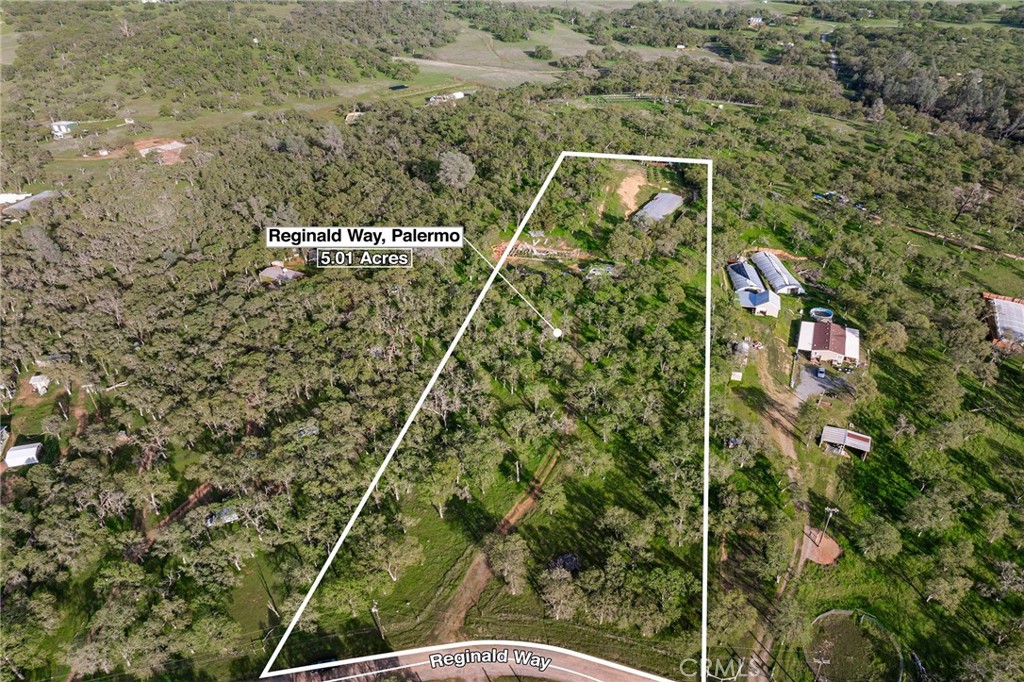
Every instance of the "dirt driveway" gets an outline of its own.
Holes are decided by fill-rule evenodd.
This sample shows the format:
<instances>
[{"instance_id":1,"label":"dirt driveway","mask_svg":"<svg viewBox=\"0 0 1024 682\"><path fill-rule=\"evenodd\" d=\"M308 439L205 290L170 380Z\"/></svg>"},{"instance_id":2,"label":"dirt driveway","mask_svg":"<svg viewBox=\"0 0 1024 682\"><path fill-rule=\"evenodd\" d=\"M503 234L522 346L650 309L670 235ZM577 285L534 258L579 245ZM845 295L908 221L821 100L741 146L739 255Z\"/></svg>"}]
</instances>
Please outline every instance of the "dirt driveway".
<instances>
[{"instance_id":1,"label":"dirt driveway","mask_svg":"<svg viewBox=\"0 0 1024 682\"><path fill-rule=\"evenodd\" d=\"M795 391L800 404L819 395L827 393L835 393L844 390L842 383L837 379L827 375L823 378L818 378L816 374L818 367L811 365L807 365L801 368Z\"/></svg>"},{"instance_id":2,"label":"dirt driveway","mask_svg":"<svg viewBox=\"0 0 1024 682\"><path fill-rule=\"evenodd\" d=\"M469 609L478 602L493 575L483 551L478 551L474 556L464 577L438 618L437 623L431 635L432 642L446 643L458 639ZM535 504L542 490L543 485L553 471L558 460L558 450L552 450L551 454L529 487L505 515L495 529L496 534L507 535Z\"/></svg>"}]
</instances>

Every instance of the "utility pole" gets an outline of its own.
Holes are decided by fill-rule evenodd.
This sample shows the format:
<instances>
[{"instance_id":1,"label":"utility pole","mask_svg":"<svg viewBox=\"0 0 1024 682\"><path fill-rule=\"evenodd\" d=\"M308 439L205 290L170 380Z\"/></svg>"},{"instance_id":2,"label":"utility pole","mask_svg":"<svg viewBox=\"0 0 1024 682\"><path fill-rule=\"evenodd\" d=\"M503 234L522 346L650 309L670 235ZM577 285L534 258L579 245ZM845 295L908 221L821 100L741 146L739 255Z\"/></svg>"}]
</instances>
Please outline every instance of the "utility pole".
<instances>
[{"instance_id":1,"label":"utility pole","mask_svg":"<svg viewBox=\"0 0 1024 682\"><path fill-rule=\"evenodd\" d=\"M380 635L382 640L386 640L386 634L380 619L378 605L375 599L371 608L371 613Z\"/></svg>"},{"instance_id":2,"label":"utility pole","mask_svg":"<svg viewBox=\"0 0 1024 682\"><path fill-rule=\"evenodd\" d=\"M825 510L828 515L822 531L819 538L819 544L823 539L831 518L840 511L838 508L829 506Z\"/></svg>"}]
</instances>

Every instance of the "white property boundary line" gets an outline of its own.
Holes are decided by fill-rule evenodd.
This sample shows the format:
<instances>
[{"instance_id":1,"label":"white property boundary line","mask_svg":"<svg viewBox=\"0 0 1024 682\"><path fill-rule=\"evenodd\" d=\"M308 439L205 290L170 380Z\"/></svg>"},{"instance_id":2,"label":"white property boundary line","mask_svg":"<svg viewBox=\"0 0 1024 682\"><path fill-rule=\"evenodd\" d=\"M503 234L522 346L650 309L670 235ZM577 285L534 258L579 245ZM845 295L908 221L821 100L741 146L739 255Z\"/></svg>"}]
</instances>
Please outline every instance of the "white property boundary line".
<instances>
[{"instance_id":1,"label":"white property boundary line","mask_svg":"<svg viewBox=\"0 0 1024 682\"><path fill-rule=\"evenodd\" d=\"M392 652L379 656L317 664L271 672L272 667L363 509L374 491L433 387L447 364L505 263L565 158L585 158L704 165L707 169L705 316L704 426L703 440L704 452L701 643L701 662L702 680L707 680L708 553L709 511L710 405L711 297L712 186L713 162L709 159L563 151L557 159L484 285L405 422L327 558L260 675L261 679L281 675L308 671L367 660L397 656L404 652ZM617 664L563 649L536 644L530 646L568 653L655 680L666 682L665 678L633 670ZM423 652L427 649L412 649L403 653Z\"/></svg>"}]
</instances>

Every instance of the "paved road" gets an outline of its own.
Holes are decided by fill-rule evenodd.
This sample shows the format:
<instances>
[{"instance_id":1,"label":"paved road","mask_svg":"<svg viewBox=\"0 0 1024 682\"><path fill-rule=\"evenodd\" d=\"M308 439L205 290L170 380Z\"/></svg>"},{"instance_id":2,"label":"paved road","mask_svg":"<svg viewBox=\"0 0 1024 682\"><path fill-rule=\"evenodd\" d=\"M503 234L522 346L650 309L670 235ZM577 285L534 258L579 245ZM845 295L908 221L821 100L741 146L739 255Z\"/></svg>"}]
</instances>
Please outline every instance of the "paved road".
<instances>
[{"instance_id":1,"label":"paved road","mask_svg":"<svg viewBox=\"0 0 1024 682\"><path fill-rule=\"evenodd\" d=\"M468 682L490 682L499 677L515 676L564 682L668 682L665 678L635 670L619 664L552 646L505 640L483 640L435 646L358 659L343 665L328 666L316 671L286 672L267 679L285 682L333 682L373 680L385 674L389 680L403 679L420 681L431 680L464 680ZM497 655L498 661L463 663L468 651L469 656Z\"/></svg>"}]
</instances>

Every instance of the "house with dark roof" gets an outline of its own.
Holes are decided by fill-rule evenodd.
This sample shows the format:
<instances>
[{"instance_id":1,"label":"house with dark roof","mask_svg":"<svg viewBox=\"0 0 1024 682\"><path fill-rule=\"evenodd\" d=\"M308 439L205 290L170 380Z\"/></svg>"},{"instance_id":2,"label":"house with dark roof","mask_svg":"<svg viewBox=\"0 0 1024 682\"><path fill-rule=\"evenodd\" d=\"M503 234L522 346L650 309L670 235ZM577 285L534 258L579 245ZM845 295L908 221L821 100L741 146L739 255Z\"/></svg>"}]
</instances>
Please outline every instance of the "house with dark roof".
<instances>
[{"instance_id":1,"label":"house with dark roof","mask_svg":"<svg viewBox=\"0 0 1024 682\"><path fill-rule=\"evenodd\" d=\"M840 364L848 362L856 364L860 363L860 333L857 329L840 325L831 321L801 321L797 350L808 354L811 360Z\"/></svg>"}]
</instances>

